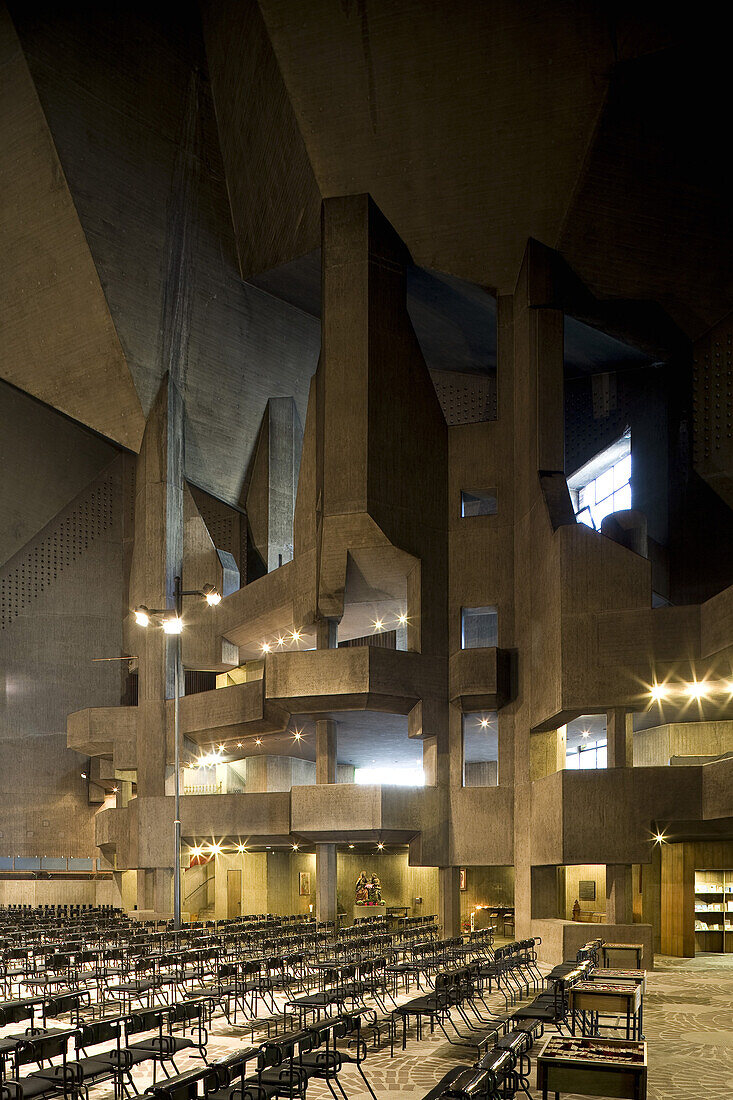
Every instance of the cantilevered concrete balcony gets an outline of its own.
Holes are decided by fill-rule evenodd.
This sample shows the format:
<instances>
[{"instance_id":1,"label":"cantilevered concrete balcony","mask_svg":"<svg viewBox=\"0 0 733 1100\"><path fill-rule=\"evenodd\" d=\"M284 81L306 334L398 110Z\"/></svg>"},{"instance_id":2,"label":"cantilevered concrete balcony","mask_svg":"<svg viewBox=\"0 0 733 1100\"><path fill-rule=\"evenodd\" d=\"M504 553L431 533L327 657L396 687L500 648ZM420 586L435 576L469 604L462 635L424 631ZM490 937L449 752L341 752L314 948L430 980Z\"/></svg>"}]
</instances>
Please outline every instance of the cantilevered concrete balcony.
<instances>
[{"instance_id":1,"label":"cantilevered concrete balcony","mask_svg":"<svg viewBox=\"0 0 733 1100\"><path fill-rule=\"evenodd\" d=\"M449 683L451 704L466 712L488 709L499 709L511 699L511 654L506 651L493 647L461 650L451 656L449 664Z\"/></svg>"},{"instance_id":2,"label":"cantilevered concrete balcony","mask_svg":"<svg viewBox=\"0 0 733 1100\"><path fill-rule=\"evenodd\" d=\"M137 719L138 712L136 707L100 707L83 709L67 716L67 747L91 757L112 755L116 770L134 770L137 765L136 753Z\"/></svg>"},{"instance_id":3,"label":"cantilevered concrete balcony","mask_svg":"<svg viewBox=\"0 0 733 1100\"><path fill-rule=\"evenodd\" d=\"M702 767L649 767L578 771L562 770L532 783L532 848L531 861L533 865L613 863L629 864L649 862L653 835L653 822L676 820L699 820L702 814Z\"/></svg>"},{"instance_id":4,"label":"cantilevered concrete balcony","mask_svg":"<svg viewBox=\"0 0 733 1100\"><path fill-rule=\"evenodd\" d=\"M348 648L271 654L266 658L265 673L266 698L294 712L313 713L324 711L368 709L407 714L421 698L440 695L446 672L444 662L421 654L366 646Z\"/></svg>"},{"instance_id":5,"label":"cantilevered concrete balcony","mask_svg":"<svg viewBox=\"0 0 733 1100\"><path fill-rule=\"evenodd\" d=\"M380 840L391 843L406 843L420 831L424 821L434 815L437 808L437 793L435 788L408 788L376 785L324 784L320 785L293 787L291 793L291 824L293 833L306 839L322 842L344 840Z\"/></svg>"},{"instance_id":6,"label":"cantilevered concrete balcony","mask_svg":"<svg viewBox=\"0 0 733 1100\"><path fill-rule=\"evenodd\" d=\"M223 795L185 796L181 798L181 817L182 837L186 843L191 844L215 840L231 844L247 841L255 845L287 843L290 837L290 794L286 792ZM133 867L169 867L173 859L173 819L174 801L172 795L152 798L132 799L125 808L113 808L101 811L95 817L96 842L108 858L116 853L118 869Z\"/></svg>"}]
</instances>

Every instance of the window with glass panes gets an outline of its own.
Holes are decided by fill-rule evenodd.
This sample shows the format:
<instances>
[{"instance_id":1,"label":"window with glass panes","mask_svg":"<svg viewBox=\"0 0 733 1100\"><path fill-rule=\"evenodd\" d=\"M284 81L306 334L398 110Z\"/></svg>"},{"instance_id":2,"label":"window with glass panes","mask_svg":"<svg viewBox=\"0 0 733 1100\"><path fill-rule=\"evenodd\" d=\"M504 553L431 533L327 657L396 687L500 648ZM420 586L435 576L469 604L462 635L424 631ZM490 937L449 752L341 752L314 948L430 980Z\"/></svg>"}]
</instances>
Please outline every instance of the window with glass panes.
<instances>
[{"instance_id":1,"label":"window with glass panes","mask_svg":"<svg viewBox=\"0 0 733 1100\"><path fill-rule=\"evenodd\" d=\"M566 769L570 770L603 769L607 767L607 740L602 740L582 744L579 748L568 750L566 754Z\"/></svg>"},{"instance_id":2,"label":"window with glass panes","mask_svg":"<svg viewBox=\"0 0 733 1100\"><path fill-rule=\"evenodd\" d=\"M567 483L576 502L576 516L578 521L599 530L604 517L617 511L632 508L631 481L631 441L628 433L605 452L601 452L587 467L587 480L583 480L584 470L578 471ZM607 455L607 464L603 461Z\"/></svg>"}]
</instances>

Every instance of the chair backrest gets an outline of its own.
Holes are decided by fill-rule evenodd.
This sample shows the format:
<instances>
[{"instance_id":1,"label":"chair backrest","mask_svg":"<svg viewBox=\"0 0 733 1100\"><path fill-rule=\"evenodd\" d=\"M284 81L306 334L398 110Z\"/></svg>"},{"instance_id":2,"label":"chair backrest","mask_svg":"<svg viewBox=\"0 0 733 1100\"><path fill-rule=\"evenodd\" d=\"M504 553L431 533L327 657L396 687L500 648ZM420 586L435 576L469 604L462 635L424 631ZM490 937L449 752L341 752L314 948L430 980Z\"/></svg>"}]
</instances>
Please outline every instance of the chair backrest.
<instances>
[{"instance_id":1,"label":"chair backrest","mask_svg":"<svg viewBox=\"0 0 733 1100\"><path fill-rule=\"evenodd\" d=\"M164 1024L167 1019L170 1010L167 1005L165 1008L152 1009L136 1012L125 1018L124 1023L126 1035L132 1035L139 1034L156 1029L162 1030Z\"/></svg>"},{"instance_id":2,"label":"chair backrest","mask_svg":"<svg viewBox=\"0 0 733 1100\"><path fill-rule=\"evenodd\" d=\"M113 1040L120 1040L122 1020L118 1017L111 1019L103 1019L82 1024L75 1035L75 1043L77 1050L95 1046Z\"/></svg>"}]
</instances>

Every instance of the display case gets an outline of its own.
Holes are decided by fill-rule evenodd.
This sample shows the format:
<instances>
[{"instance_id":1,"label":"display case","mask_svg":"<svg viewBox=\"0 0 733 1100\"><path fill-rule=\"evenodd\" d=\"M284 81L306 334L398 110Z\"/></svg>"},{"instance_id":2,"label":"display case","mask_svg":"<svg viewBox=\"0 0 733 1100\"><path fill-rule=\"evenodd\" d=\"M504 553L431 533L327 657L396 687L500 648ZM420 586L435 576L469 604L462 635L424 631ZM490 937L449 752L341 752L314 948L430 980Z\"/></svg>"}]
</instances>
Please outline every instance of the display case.
<instances>
[{"instance_id":1,"label":"display case","mask_svg":"<svg viewBox=\"0 0 733 1100\"><path fill-rule=\"evenodd\" d=\"M645 1100L647 1093L647 1056L646 1043L642 1041L556 1036L552 1036L546 1042L537 1057L537 1086L544 1100L551 1094L571 1093L591 1096L616 1097L632 1100Z\"/></svg>"},{"instance_id":2,"label":"display case","mask_svg":"<svg viewBox=\"0 0 733 1100\"><path fill-rule=\"evenodd\" d=\"M695 941L696 953L712 952L716 953L733 952L733 869L716 870L696 869L694 889L695 927Z\"/></svg>"}]
</instances>

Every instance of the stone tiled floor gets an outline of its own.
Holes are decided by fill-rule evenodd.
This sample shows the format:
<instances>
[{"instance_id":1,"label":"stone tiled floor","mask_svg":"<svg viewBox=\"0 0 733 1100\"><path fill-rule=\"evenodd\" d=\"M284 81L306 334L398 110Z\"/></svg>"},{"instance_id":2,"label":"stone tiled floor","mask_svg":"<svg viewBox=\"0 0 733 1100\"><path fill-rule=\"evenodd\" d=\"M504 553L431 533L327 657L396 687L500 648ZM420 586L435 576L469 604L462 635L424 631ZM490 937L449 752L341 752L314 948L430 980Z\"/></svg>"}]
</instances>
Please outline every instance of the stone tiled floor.
<instances>
[{"instance_id":1,"label":"stone tiled floor","mask_svg":"<svg viewBox=\"0 0 733 1100\"><path fill-rule=\"evenodd\" d=\"M644 1023L649 1053L649 1100L733 1100L733 957L705 956L690 960L657 957L657 969L648 976ZM418 1099L435 1085L450 1067L459 1063L472 1064L472 1053L450 1046L442 1035L424 1038L419 1044L411 1033L405 1053L398 1049L393 1060L387 1051L370 1052L364 1067L379 1100ZM243 1044L250 1045L250 1037L220 1017L215 1019L208 1048L212 1060ZM369 1096L353 1068L342 1072L342 1082L350 1100ZM313 1083L307 1093L312 1100L332 1099L322 1083ZM177 1063L180 1071L197 1064L197 1060L180 1056ZM92 1089L93 1100L111 1095L111 1089ZM135 1073L141 1092L147 1084L147 1078ZM498 1011L503 1005L494 996L492 1006ZM532 1082L536 1079L533 1065Z\"/></svg>"}]
</instances>

